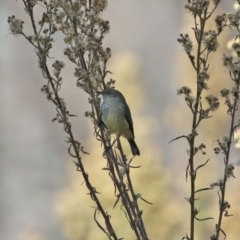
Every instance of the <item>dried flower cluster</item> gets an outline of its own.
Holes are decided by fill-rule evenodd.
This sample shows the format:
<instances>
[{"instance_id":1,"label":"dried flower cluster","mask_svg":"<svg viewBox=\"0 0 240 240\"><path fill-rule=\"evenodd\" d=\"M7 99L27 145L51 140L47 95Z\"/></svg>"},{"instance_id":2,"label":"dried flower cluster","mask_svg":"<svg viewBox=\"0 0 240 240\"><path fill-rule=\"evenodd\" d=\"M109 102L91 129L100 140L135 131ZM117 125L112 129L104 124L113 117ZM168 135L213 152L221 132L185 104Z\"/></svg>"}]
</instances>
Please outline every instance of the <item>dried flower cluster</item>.
<instances>
[{"instance_id":1,"label":"dried flower cluster","mask_svg":"<svg viewBox=\"0 0 240 240\"><path fill-rule=\"evenodd\" d=\"M177 39L178 42L181 43L184 48L184 50L188 53L190 53L193 49L193 44L191 40L190 39L189 35L188 34L182 35L184 34L180 34L180 38Z\"/></svg>"},{"instance_id":2,"label":"dried flower cluster","mask_svg":"<svg viewBox=\"0 0 240 240\"><path fill-rule=\"evenodd\" d=\"M229 13L227 16L228 26L233 29L237 29L238 30L240 22L240 11L238 10L234 13Z\"/></svg>"},{"instance_id":3,"label":"dried flower cluster","mask_svg":"<svg viewBox=\"0 0 240 240\"><path fill-rule=\"evenodd\" d=\"M233 175L233 171L235 167L231 164L227 165L225 169L225 173L227 178L234 177L235 179L234 173Z\"/></svg>"},{"instance_id":4,"label":"dried flower cluster","mask_svg":"<svg viewBox=\"0 0 240 240\"><path fill-rule=\"evenodd\" d=\"M90 6L87 1L79 1L73 2L60 0L56 0L51 3L55 10L49 14L49 18L55 22L58 30L62 32L65 35L64 42L70 46L65 49L64 53L69 59L77 65L74 76L78 77L77 86L81 87L85 91L89 93L91 88L96 89L102 87L107 62L111 55L110 47L105 49L102 46L102 41L106 33L108 33L110 26L108 21L102 19L100 15L103 10L107 7L107 0L94 0ZM79 52L88 59L86 61L87 65L85 70L79 63L78 65L79 58ZM88 79L92 82L90 88Z\"/></svg>"},{"instance_id":5,"label":"dried flower cluster","mask_svg":"<svg viewBox=\"0 0 240 240\"><path fill-rule=\"evenodd\" d=\"M13 16L8 17L8 21L9 27L10 30L13 35L21 34L22 32L24 22L22 20L18 19L13 15Z\"/></svg>"},{"instance_id":6,"label":"dried flower cluster","mask_svg":"<svg viewBox=\"0 0 240 240\"><path fill-rule=\"evenodd\" d=\"M207 101L211 110L213 111L217 110L219 106L219 102L218 98L212 95L209 95L204 98L207 100Z\"/></svg>"},{"instance_id":7,"label":"dried flower cluster","mask_svg":"<svg viewBox=\"0 0 240 240\"><path fill-rule=\"evenodd\" d=\"M206 70L202 70L204 71L199 72L197 80L198 86L198 88L202 90L204 89L208 89L208 85L207 85L206 81L208 81L210 77L207 71Z\"/></svg>"},{"instance_id":8,"label":"dried flower cluster","mask_svg":"<svg viewBox=\"0 0 240 240\"><path fill-rule=\"evenodd\" d=\"M224 54L223 57L223 65L227 67L231 75L233 75L235 79L235 81L238 81L238 76L240 72L240 66L238 62L234 63L236 62L233 62L233 57L231 56L229 57Z\"/></svg>"},{"instance_id":9,"label":"dried flower cluster","mask_svg":"<svg viewBox=\"0 0 240 240\"><path fill-rule=\"evenodd\" d=\"M210 30L203 33L203 43L206 48L209 52L214 52L216 51L218 46L219 46L219 44L217 40L217 38L218 34L214 31L212 30Z\"/></svg>"},{"instance_id":10,"label":"dried flower cluster","mask_svg":"<svg viewBox=\"0 0 240 240\"><path fill-rule=\"evenodd\" d=\"M221 29L226 25L226 19L227 21L226 14L221 14L223 15L218 15L215 19L216 26L218 30L218 32L222 30Z\"/></svg>"},{"instance_id":11,"label":"dried flower cluster","mask_svg":"<svg viewBox=\"0 0 240 240\"><path fill-rule=\"evenodd\" d=\"M195 16L201 16L208 7L210 3L210 0L200 0L194 1L194 0L192 1L188 1L188 4L185 5L185 8L191 13Z\"/></svg>"}]
</instances>

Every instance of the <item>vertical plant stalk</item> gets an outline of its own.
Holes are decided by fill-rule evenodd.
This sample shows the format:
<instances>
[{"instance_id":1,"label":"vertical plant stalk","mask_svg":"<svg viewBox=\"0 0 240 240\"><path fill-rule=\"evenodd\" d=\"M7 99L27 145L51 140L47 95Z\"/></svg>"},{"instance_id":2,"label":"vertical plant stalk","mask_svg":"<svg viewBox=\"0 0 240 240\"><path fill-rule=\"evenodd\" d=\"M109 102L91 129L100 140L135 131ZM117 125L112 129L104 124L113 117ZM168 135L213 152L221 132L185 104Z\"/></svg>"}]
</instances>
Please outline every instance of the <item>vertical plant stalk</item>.
<instances>
[{"instance_id":1,"label":"vertical plant stalk","mask_svg":"<svg viewBox=\"0 0 240 240\"><path fill-rule=\"evenodd\" d=\"M204 155L206 153L202 150L206 147L202 142L198 147L196 144L197 128L202 120L210 118L209 113L215 111L219 105L218 98L211 95L205 97L210 107L204 109L202 105L202 92L209 89L207 83L209 79L208 69L209 67L208 58L210 53L216 51L218 45L217 38L225 25L223 24L219 27L217 32L211 30L207 31L205 29L206 23L216 9L220 1L214 0L213 2L214 6L210 12L210 0L190 1L185 6L186 9L190 11L194 20L194 26L193 30L195 34L195 38L197 46L196 55L195 57L193 53L193 44L188 34L181 34L178 40L182 45L196 73L196 92L195 96L192 95L192 91L189 87L185 86L178 90L178 95L185 95L186 102L192 113L191 133L187 136L181 136L172 140L176 140L182 138L186 138L189 145L189 151L188 149L189 159L186 171L186 178L190 174L190 196L187 200L190 204L190 236L186 235L183 239L191 240L195 240L195 220L201 221L211 219L210 217L202 219L197 218L198 211L195 205L195 199L196 201L195 193L203 191L209 190L212 188L204 188L196 190L196 181L198 169L206 165L209 160L197 167L195 165L195 155L200 152Z\"/></svg>"},{"instance_id":2,"label":"vertical plant stalk","mask_svg":"<svg viewBox=\"0 0 240 240\"><path fill-rule=\"evenodd\" d=\"M234 168L232 164L229 164L232 141L234 134L235 129L239 127L240 123L239 123L235 125L236 112L238 109L239 100L240 82L240 72L238 72L237 76L231 77L234 82L235 82L234 91L232 89L232 93L234 100L232 106L231 104L227 104L229 108L228 111L229 116L230 115L231 119L228 139L226 149L221 143L220 145L221 149L225 156L224 159L225 169L224 167L223 181L218 194L219 198L219 214L218 221L216 225L216 236L214 240L219 240L220 234L221 233L223 233L226 238L226 234L221 227L222 222L224 214L227 217L233 215L229 215L227 209L230 208L230 204L226 201L226 197L227 179L230 177L234 177L233 172ZM238 66L239 64L239 58L237 64ZM232 61L232 58L229 58L230 61ZM231 71L230 73L230 77L232 75Z\"/></svg>"},{"instance_id":3,"label":"vertical plant stalk","mask_svg":"<svg viewBox=\"0 0 240 240\"><path fill-rule=\"evenodd\" d=\"M195 187L196 173L194 165L194 159L195 151L194 153L195 145L195 140L196 134L195 134L197 126L198 126L199 106L201 99L202 87L201 89L197 83L197 87L196 92L197 90L196 100L194 108L192 126L192 136L189 141L190 147L190 156L189 160L190 176L191 185L190 210L190 240L194 240L194 235L195 229L194 225L195 221ZM200 60L202 45L202 40L205 27L206 18L208 9L207 7L204 11L203 19L200 15L199 17L200 27L198 43L197 52L196 76L197 80L201 70ZM195 29L198 29L197 24L196 25L195 23ZM194 16L196 24L196 16L197 15Z\"/></svg>"}]
</instances>

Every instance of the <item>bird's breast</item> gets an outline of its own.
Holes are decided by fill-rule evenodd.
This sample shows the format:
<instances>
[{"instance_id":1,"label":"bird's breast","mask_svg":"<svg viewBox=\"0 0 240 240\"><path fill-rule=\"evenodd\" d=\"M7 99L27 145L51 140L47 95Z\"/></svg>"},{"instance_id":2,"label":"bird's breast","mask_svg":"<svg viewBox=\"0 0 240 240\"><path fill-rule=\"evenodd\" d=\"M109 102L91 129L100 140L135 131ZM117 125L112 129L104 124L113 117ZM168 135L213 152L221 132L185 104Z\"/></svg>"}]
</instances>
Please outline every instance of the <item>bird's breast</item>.
<instances>
[{"instance_id":1,"label":"bird's breast","mask_svg":"<svg viewBox=\"0 0 240 240\"><path fill-rule=\"evenodd\" d=\"M124 109L122 105L113 101L108 101L107 103L105 102L101 105L102 119L107 128L108 128L114 133L118 135L121 135L121 129L125 127L124 125L127 124L124 122L126 122L124 113Z\"/></svg>"}]
</instances>

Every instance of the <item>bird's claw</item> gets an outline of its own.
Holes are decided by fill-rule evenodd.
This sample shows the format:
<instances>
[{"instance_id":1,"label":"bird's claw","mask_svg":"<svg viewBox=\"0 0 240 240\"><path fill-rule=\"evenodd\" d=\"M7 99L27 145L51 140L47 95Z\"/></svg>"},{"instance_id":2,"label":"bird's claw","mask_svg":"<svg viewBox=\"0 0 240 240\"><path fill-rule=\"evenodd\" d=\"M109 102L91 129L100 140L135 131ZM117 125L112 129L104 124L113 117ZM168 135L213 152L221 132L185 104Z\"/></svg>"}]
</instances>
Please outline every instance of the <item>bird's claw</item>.
<instances>
[{"instance_id":1,"label":"bird's claw","mask_svg":"<svg viewBox=\"0 0 240 240\"><path fill-rule=\"evenodd\" d=\"M108 153L111 148L112 147L107 146L106 148L105 146L104 153Z\"/></svg>"}]
</instances>

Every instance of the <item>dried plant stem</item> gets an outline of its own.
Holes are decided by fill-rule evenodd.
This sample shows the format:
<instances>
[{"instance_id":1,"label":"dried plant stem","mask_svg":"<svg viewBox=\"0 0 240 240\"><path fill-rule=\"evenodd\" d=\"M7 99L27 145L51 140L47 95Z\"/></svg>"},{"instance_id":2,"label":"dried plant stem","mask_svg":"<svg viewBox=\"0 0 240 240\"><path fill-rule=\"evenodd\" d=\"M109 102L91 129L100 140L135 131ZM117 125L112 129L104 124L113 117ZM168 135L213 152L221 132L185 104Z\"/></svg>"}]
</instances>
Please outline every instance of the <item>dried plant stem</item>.
<instances>
[{"instance_id":1,"label":"dried plant stem","mask_svg":"<svg viewBox=\"0 0 240 240\"><path fill-rule=\"evenodd\" d=\"M218 109L219 105L218 98L212 95L209 95L205 98L210 106L204 110L202 100L202 94L203 90L207 91L208 89L207 81L209 80L208 68L209 68L208 58L211 52L215 52L218 46L217 38L222 31L222 29L226 26L226 22L223 16L218 27L218 32L211 30L207 31L205 30L206 22L210 18L217 7L220 1L215 0L211 11L209 11L210 1L201 0L199 1L189 1L185 6L186 9L190 11L194 20L194 28L192 28L195 34L195 38L197 47L196 54L193 54L193 43L188 34L180 34L180 38L178 38L178 42L180 42L184 48L193 68L196 73L196 92L195 97L192 93L192 90L187 85L178 90L178 94L180 95L184 94L186 102L192 113L191 133L187 136L183 135L174 139L175 140L182 138L186 138L188 140L189 148L188 152L189 156L188 165L186 169L186 176L190 175L190 198L186 198L190 204L190 236L186 235L183 239L191 240L195 240L195 220L202 221L212 219L211 217L203 218L197 218L198 211L195 205L196 198L195 193L208 190L212 188L205 187L199 190L196 190L196 182L198 169L204 167L209 160L202 164L196 167L194 163L196 154L200 152L204 155L205 151L202 150L207 147L202 143L198 146L196 145L197 129L202 120L210 118L209 113Z\"/></svg>"},{"instance_id":2,"label":"dried plant stem","mask_svg":"<svg viewBox=\"0 0 240 240\"><path fill-rule=\"evenodd\" d=\"M78 144L73 135L71 128L71 123L68 121L66 109L61 102L54 82L47 65L47 58L46 53L40 46L39 42L37 42L37 48L35 49L39 58L39 62L42 64L43 75L49 82L55 97L56 103L53 101L58 109L59 109L61 113L65 131L69 134L69 142L73 148L75 157L78 161L76 165L80 170L84 179L86 186L90 192L89 194L94 202L95 202L97 206L97 210L101 212L106 224L108 232L101 228L108 236L110 238L115 240L119 239L116 234L112 226L110 221L110 217L104 210L97 196L97 193L95 189L91 184L89 180L89 177L85 170L81 160L80 151ZM33 7L30 0L23 0L24 5L26 10L30 17L34 33L37 38L38 36L34 19L33 11ZM28 40L28 38L24 35Z\"/></svg>"},{"instance_id":3,"label":"dried plant stem","mask_svg":"<svg viewBox=\"0 0 240 240\"><path fill-rule=\"evenodd\" d=\"M225 216L230 216L226 210L226 202L225 198L227 181L228 177L229 177L226 170L227 170L229 164L230 154L232 143L233 136L234 132L236 126L235 125L236 112L238 109L239 97L238 93L234 98L233 106L231 112L230 117L231 115L231 120L229 132L227 147L227 151L224 158L224 164L225 164L223 181L221 191L220 189L219 198L219 213L218 222L216 226L216 240L218 240L220 232L224 233L225 234L221 228L222 221L224 212L225 212ZM239 94L240 86L240 74L238 74L238 78L235 82L235 86Z\"/></svg>"},{"instance_id":4,"label":"dried plant stem","mask_svg":"<svg viewBox=\"0 0 240 240\"><path fill-rule=\"evenodd\" d=\"M194 240L194 235L195 227L194 229L195 217L195 187L196 173L194 165L194 159L195 151L194 153L195 143L195 136L197 136L193 133L195 132L198 124L199 106L202 90L199 86L197 83L197 91L196 100L194 108L192 126L192 137L189 142L190 146L190 154L189 163L190 173L191 183L191 187L190 208L191 206L190 213L190 240ZM200 63L201 51L202 41L205 25L207 13L207 7L204 12L204 14L203 18L200 18L200 27L198 44L197 53L196 75L196 79L198 78L201 68ZM195 21L195 28L197 28L196 22L196 18Z\"/></svg>"}]
</instances>

